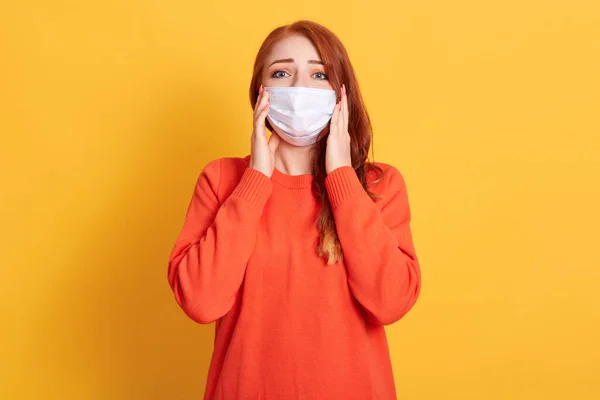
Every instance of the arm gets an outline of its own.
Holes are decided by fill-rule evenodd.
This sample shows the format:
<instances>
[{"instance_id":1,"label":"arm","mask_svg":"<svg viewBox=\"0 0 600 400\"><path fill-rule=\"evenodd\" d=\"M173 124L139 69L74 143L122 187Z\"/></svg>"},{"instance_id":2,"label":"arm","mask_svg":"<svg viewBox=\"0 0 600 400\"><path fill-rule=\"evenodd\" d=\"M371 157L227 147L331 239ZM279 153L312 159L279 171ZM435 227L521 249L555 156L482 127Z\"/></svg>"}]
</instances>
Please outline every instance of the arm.
<instances>
[{"instance_id":1,"label":"arm","mask_svg":"<svg viewBox=\"0 0 600 400\"><path fill-rule=\"evenodd\" d=\"M246 168L238 184L229 197L220 204L218 193L220 178L220 160L216 159L207 165L198 178L193 195L187 211L184 224L171 253L168 268L168 280L177 302L190 318L200 323L207 324L220 318L230 310L243 280L247 262L254 248L257 231L265 204L272 191L272 182L266 175L252 168Z\"/></svg>"},{"instance_id":2,"label":"arm","mask_svg":"<svg viewBox=\"0 0 600 400\"><path fill-rule=\"evenodd\" d=\"M413 244L410 226L411 217L405 181L397 169L391 166L386 172L390 175L380 211L378 207L364 190L353 168L348 166L343 166L332 171L326 178L326 186L333 212L338 236L343 251L348 277L348 284L353 295L366 312L367 318L377 324L388 325L402 318L414 305L419 295L421 284L420 268Z\"/></svg>"}]
</instances>

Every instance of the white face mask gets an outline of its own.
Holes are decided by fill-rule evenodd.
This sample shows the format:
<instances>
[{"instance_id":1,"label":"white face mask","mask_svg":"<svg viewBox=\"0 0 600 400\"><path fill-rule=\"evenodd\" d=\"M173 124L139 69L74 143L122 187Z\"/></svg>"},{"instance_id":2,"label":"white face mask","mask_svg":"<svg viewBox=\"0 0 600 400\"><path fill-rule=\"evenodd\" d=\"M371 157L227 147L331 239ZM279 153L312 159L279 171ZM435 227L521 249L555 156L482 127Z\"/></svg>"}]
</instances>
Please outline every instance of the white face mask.
<instances>
[{"instance_id":1,"label":"white face mask","mask_svg":"<svg viewBox=\"0 0 600 400\"><path fill-rule=\"evenodd\" d=\"M334 90L303 87L264 87L269 95L270 110L267 117L273 128L284 141L296 146L307 146L315 143L319 134L328 124L336 104L336 94Z\"/></svg>"}]
</instances>

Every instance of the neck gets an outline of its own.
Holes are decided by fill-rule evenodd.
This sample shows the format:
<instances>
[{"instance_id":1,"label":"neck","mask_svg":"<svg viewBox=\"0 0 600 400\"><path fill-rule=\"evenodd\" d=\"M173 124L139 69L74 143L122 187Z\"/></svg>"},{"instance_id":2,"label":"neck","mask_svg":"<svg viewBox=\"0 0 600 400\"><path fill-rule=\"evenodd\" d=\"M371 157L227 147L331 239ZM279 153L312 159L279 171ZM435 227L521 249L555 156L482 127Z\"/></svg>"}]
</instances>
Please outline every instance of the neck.
<instances>
[{"instance_id":1,"label":"neck","mask_svg":"<svg viewBox=\"0 0 600 400\"><path fill-rule=\"evenodd\" d=\"M312 165L313 167L313 153L314 145L300 147L292 145L281 139L274 156L275 166L278 170L288 175L292 175L313 174Z\"/></svg>"}]
</instances>

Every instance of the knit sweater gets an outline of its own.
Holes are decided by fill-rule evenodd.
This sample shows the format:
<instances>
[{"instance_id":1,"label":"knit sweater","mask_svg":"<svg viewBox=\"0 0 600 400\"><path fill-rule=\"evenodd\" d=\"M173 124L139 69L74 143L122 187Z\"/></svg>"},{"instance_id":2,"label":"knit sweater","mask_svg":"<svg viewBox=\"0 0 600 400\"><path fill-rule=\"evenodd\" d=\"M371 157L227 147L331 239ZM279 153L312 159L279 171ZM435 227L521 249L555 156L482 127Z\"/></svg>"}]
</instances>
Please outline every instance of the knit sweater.
<instances>
[{"instance_id":1,"label":"knit sweater","mask_svg":"<svg viewBox=\"0 0 600 400\"><path fill-rule=\"evenodd\" d=\"M377 162L384 172L384 179L368 187L383 197L374 200L365 192L352 166L339 167L328 174L325 182L344 259L330 266L317 253L319 232L315 222L320 206L312 192L313 174L288 175L276 169L270 178L249 166L249 156L216 159L207 164L200 174L181 230L171 254L168 269L168 280L178 304L190 318L204 325L216 321L214 346L204 400L376 399L380 400L397 399L391 362L384 326L399 320L413 307L420 293L421 274L412 239L410 224L411 217L405 181L396 167ZM366 174L369 182L379 177L375 170Z\"/></svg>"}]
</instances>

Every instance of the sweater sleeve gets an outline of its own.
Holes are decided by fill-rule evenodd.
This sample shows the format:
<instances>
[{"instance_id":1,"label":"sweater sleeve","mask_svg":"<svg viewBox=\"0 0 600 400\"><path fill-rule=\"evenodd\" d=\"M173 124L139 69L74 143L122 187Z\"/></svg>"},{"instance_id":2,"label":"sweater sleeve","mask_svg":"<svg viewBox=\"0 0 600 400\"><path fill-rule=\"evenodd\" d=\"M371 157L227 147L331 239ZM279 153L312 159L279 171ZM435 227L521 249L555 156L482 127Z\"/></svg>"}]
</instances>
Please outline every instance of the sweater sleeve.
<instances>
[{"instance_id":1,"label":"sweater sleeve","mask_svg":"<svg viewBox=\"0 0 600 400\"><path fill-rule=\"evenodd\" d=\"M420 267L413 244L410 226L411 215L405 182L399 171L391 165L386 172L390 174L380 209L365 191L352 167L344 166L334 170L326 177L326 187L332 208L338 236L342 249L347 270L349 288L366 313L367 318L372 322L383 325L388 325L401 319L414 305L420 293L421 281Z\"/></svg>"},{"instance_id":2,"label":"sweater sleeve","mask_svg":"<svg viewBox=\"0 0 600 400\"><path fill-rule=\"evenodd\" d=\"M244 171L239 182L231 194L221 204L218 195L221 173L220 168L221 160L217 159L206 165L198 178L193 195L188 207L183 226L170 255L168 270L168 280L177 302L187 315L196 322L204 324L210 323L222 317L231 309L244 277L246 266L255 245L256 234L264 207L272 191L272 182L266 175L254 169L247 167Z\"/></svg>"}]
</instances>

